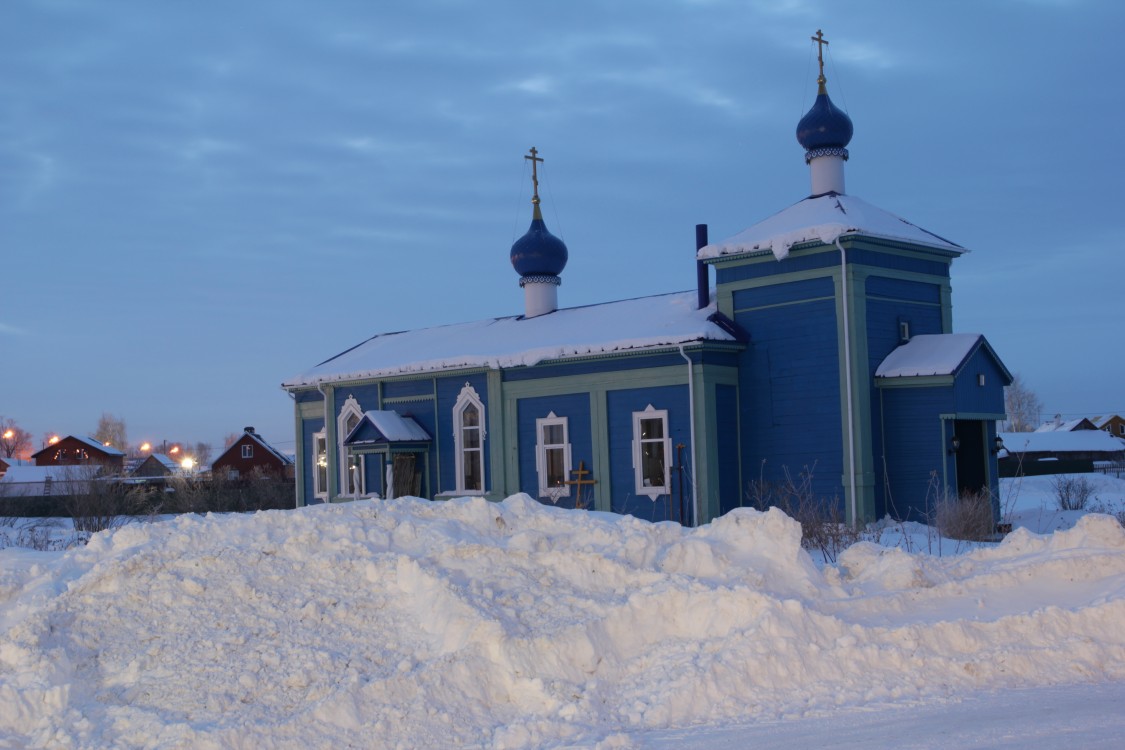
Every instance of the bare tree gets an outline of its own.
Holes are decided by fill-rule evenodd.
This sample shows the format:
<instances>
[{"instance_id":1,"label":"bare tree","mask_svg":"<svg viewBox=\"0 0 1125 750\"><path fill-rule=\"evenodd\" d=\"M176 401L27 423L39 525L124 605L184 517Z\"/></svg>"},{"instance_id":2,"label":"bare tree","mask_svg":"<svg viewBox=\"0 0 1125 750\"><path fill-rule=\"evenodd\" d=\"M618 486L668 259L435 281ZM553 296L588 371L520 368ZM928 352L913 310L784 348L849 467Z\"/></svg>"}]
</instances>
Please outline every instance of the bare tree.
<instances>
[{"instance_id":1,"label":"bare tree","mask_svg":"<svg viewBox=\"0 0 1125 750\"><path fill-rule=\"evenodd\" d=\"M1007 415L1007 427L1010 432L1032 432L1038 425L1042 403L1036 393L1028 387L1019 374L1015 374L1011 385L1005 388L1005 408Z\"/></svg>"},{"instance_id":2,"label":"bare tree","mask_svg":"<svg viewBox=\"0 0 1125 750\"><path fill-rule=\"evenodd\" d=\"M13 418L0 417L0 456L7 458L27 458L32 446L32 437L31 433L19 427Z\"/></svg>"},{"instance_id":3,"label":"bare tree","mask_svg":"<svg viewBox=\"0 0 1125 750\"><path fill-rule=\"evenodd\" d=\"M230 433L225 436L223 440L224 446L224 450L232 445L240 439L244 433Z\"/></svg>"},{"instance_id":4,"label":"bare tree","mask_svg":"<svg viewBox=\"0 0 1125 750\"><path fill-rule=\"evenodd\" d=\"M99 420L97 428L93 436L98 441L123 451L128 447L125 419L114 416L104 411Z\"/></svg>"},{"instance_id":5,"label":"bare tree","mask_svg":"<svg viewBox=\"0 0 1125 750\"><path fill-rule=\"evenodd\" d=\"M202 466L208 464L212 451L210 443L204 442L196 442L194 449L194 457L197 463Z\"/></svg>"}]
</instances>

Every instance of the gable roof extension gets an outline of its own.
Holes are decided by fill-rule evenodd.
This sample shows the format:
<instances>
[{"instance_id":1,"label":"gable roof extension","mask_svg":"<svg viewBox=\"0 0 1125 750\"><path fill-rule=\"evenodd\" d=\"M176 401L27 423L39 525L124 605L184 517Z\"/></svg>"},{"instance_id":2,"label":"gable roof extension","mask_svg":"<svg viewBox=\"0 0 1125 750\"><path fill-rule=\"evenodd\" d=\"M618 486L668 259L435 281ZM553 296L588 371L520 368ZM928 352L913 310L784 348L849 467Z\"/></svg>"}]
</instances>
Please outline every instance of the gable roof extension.
<instances>
[{"instance_id":1,"label":"gable roof extension","mask_svg":"<svg viewBox=\"0 0 1125 750\"><path fill-rule=\"evenodd\" d=\"M431 437L412 417L404 416L393 410L373 410L365 412L361 420L345 439L345 445L394 443L409 442L429 442Z\"/></svg>"},{"instance_id":2,"label":"gable roof extension","mask_svg":"<svg viewBox=\"0 0 1125 750\"><path fill-rule=\"evenodd\" d=\"M380 334L281 384L286 388L314 385L318 383L481 367L494 369L535 365L545 361L576 357L657 349L704 341L737 342L738 337L710 318L716 314L715 305L697 310L695 292L682 292L565 309L531 318L508 317L394 333Z\"/></svg>"},{"instance_id":3,"label":"gable roof extension","mask_svg":"<svg viewBox=\"0 0 1125 750\"><path fill-rule=\"evenodd\" d=\"M912 337L909 341L893 350L880 364L874 376L881 379L936 376L955 376L978 348L983 346L1010 382L1010 374L982 335L973 333L923 334Z\"/></svg>"},{"instance_id":4,"label":"gable roof extension","mask_svg":"<svg viewBox=\"0 0 1125 750\"><path fill-rule=\"evenodd\" d=\"M961 246L854 196L834 193L807 198L725 240L707 245L698 251L697 257L702 260L742 254L761 254L772 252L778 260L784 259L792 246L808 242L832 244L840 237L856 235L900 241L960 254L968 251Z\"/></svg>"},{"instance_id":5,"label":"gable roof extension","mask_svg":"<svg viewBox=\"0 0 1125 750\"><path fill-rule=\"evenodd\" d=\"M1080 430L1067 432L1061 431L1039 432L999 433L1008 454L1035 453L1094 453L1117 454L1125 452L1125 440L1112 436L1101 430Z\"/></svg>"}]
</instances>

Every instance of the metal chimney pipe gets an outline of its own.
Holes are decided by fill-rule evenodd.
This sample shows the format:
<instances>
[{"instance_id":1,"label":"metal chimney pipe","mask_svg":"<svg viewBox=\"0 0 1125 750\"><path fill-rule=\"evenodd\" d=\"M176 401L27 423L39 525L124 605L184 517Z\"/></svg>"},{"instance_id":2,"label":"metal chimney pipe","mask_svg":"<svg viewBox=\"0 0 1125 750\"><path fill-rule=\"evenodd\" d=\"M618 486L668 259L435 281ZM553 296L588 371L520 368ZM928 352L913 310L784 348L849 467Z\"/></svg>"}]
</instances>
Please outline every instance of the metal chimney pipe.
<instances>
[{"instance_id":1,"label":"metal chimney pipe","mask_svg":"<svg viewBox=\"0 0 1125 750\"><path fill-rule=\"evenodd\" d=\"M709 293L709 277L707 265L697 257L696 261L697 273L697 293L698 309L702 309L708 306L710 302ZM708 244L708 226L705 224L697 224L695 229L696 237L696 252Z\"/></svg>"}]
</instances>

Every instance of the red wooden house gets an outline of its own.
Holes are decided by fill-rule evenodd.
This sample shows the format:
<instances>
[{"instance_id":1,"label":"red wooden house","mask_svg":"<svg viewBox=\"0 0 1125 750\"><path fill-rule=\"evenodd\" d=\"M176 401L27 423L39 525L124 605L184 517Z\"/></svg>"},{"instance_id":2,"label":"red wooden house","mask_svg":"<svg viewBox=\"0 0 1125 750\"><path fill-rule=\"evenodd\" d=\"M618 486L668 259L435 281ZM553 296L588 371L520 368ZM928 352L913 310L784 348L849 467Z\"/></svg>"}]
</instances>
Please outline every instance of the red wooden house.
<instances>
[{"instance_id":1,"label":"red wooden house","mask_svg":"<svg viewBox=\"0 0 1125 750\"><path fill-rule=\"evenodd\" d=\"M252 426L246 426L243 434L212 463L211 471L213 476L229 478L248 477L258 474L268 474L288 478L293 476L294 463L292 458L272 446L256 433Z\"/></svg>"},{"instance_id":2,"label":"red wooden house","mask_svg":"<svg viewBox=\"0 0 1125 750\"><path fill-rule=\"evenodd\" d=\"M90 437L79 437L71 435L63 438L35 453L31 457L37 466L64 466L71 465L78 466L93 465L104 466L106 470L119 473L124 471L125 453L111 446L107 446Z\"/></svg>"}]
</instances>

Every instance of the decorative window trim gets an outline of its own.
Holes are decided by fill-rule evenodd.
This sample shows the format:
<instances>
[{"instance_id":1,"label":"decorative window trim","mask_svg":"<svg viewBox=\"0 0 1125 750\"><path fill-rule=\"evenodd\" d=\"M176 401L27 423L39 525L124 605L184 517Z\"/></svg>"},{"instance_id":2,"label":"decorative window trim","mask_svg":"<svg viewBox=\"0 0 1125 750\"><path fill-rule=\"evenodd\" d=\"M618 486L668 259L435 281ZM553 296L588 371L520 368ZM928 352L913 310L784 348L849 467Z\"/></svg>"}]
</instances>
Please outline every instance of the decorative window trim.
<instances>
[{"instance_id":1,"label":"decorative window trim","mask_svg":"<svg viewBox=\"0 0 1125 750\"><path fill-rule=\"evenodd\" d=\"M337 433L338 451L337 456L339 480L339 496L356 496L364 494L364 474L362 457L351 455L344 443L350 431L347 425L348 419L355 417L357 422L363 418L363 411L359 403L353 395L349 395L341 409L337 419ZM358 471L358 476L352 476L350 470L353 457ZM352 483L353 479L358 480L354 487Z\"/></svg>"},{"instance_id":2,"label":"decorative window trim","mask_svg":"<svg viewBox=\"0 0 1125 750\"><path fill-rule=\"evenodd\" d=\"M323 499L327 498L327 482L328 476L327 453L327 442L326 429L312 434L312 467L313 491L314 497ZM322 467L324 471L323 486L320 477Z\"/></svg>"},{"instance_id":3,"label":"decorative window trim","mask_svg":"<svg viewBox=\"0 0 1125 750\"><path fill-rule=\"evenodd\" d=\"M485 466L484 457L487 432L484 405L475 389L466 381L453 408L453 421L455 465L455 489L457 493L472 494L485 494ZM471 406L475 408L479 416L479 448L464 448L464 431L463 416L466 409ZM466 455L470 455L470 460L477 461L481 486L477 488L466 488L465 481Z\"/></svg>"},{"instance_id":4,"label":"decorative window trim","mask_svg":"<svg viewBox=\"0 0 1125 750\"><path fill-rule=\"evenodd\" d=\"M572 470L572 448L569 438L568 417L557 417L552 410L547 417L536 419L536 468L538 479L539 497L546 497L554 501L562 497L570 497L570 485L548 486L547 463L547 449L564 450L563 460L564 464L563 473L563 482L567 480ZM550 426L561 426L563 431L562 442L548 444L544 442L544 428Z\"/></svg>"},{"instance_id":5,"label":"decorative window trim","mask_svg":"<svg viewBox=\"0 0 1125 750\"><path fill-rule=\"evenodd\" d=\"M671 463L671 438L669 433L668 410L656 410L650 403L644 411L633 412L633 432L632 451L636 493L654 499L659 496L670 493ZM646 487L642 461L644 444L660 443L663 451L663 486L650 485ZM663 437L651 439L642 437L641 429L642 421L660 419L663 423Z\"/></svg>"}]
</instances>

